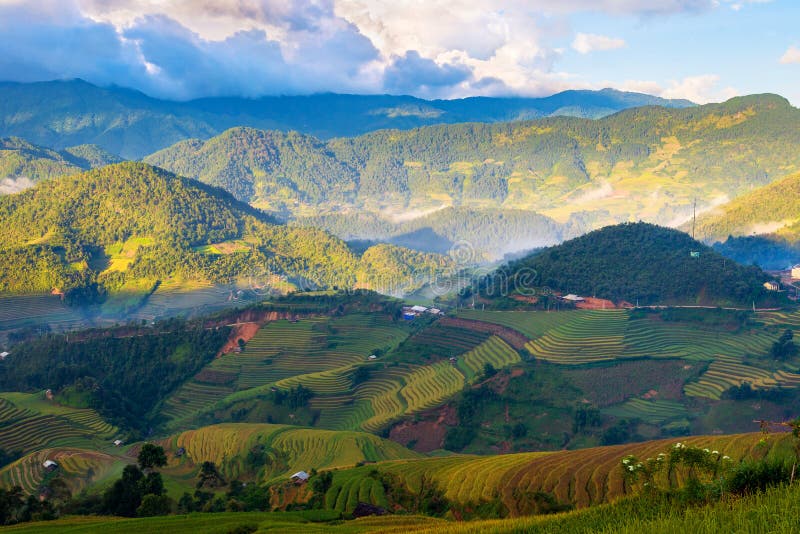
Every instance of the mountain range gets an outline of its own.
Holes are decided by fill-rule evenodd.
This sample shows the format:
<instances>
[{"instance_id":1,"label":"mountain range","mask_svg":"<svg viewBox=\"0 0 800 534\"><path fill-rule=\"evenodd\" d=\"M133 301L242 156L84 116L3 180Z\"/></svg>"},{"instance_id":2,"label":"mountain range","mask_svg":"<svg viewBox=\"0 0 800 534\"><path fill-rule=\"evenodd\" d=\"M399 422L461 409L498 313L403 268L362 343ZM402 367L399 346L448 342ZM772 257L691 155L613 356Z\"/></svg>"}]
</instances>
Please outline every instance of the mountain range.
<instances>
[{"instance_id":1,"label":"mountain range","mask_svg":"<svg viewBox=\"0 0 800 534\"><path fill-rule=\"evenodd\" d=\"M181 102L156 99L137 91L118 87L98 87L82 80L32 83L0 82L0 136L19 136L34 143L60 149L71 145L96 144L108 151L128 159L137 159L187 138L209 138L237 125L285 131L294 130L324 139L343 136L353 136L384 128L406 129L433 124L477 121L491 122L538 118L554 115L565 115L596 118L627 108L648 105L687 107L693 104L685 100L669 100L638 93L630 93L607 89L600 91L567 91L543 98L475 98L430 101L408 96L319 94L320 95L264 97L256 99L234 98L210 98Z\"/></svg>"},{"instance_id":2,"label":"mountain range","mask_svg":"<svg viewBox=\"0 0 800 534\"><path fill-rule=\"evenodd\" d=\"M643 220L673 227L691 218L695 199L702 209L723 203L743 193L800 169L800 111L776 95L751 95L720 103L681 109L646 107L630 109L596 120L568 117L555 117L523 122L444 124L403 131L383 130L352 138L338 138L326 141L308 135L237 127L208 140L186 140L144 158L149 163L229 190L238 198L286 219L354 211L379 213L383 219L408 219L447 207L529 210L584 230L630 220Z\"/></svg>"}]
</instances>

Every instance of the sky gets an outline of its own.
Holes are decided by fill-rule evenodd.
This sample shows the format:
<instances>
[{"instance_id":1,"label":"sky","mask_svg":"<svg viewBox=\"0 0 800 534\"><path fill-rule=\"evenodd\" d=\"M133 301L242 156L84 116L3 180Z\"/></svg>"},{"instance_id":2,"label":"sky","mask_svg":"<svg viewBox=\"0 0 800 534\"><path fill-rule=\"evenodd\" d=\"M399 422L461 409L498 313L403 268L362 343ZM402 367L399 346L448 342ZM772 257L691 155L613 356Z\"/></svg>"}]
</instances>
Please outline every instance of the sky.
<instances>
[{"instance_id":1,"label":"sky","mask_svg":"<svg viewBox=\"0 0 800 534\"><path fill-rule=\"evenodd\" d=\"M597 89L608 87L703 103L721 101L737 95L768 92L780 94L800 106L800 0L205 0L0 0L0 80L23 82L79 78L104 86L113 84L137 89L153 96L178 100L215 96L246 96L320 93L409 94L425 98L459 98L469 96L544 96L568 89Z\"/></svg>"}]
</instances>

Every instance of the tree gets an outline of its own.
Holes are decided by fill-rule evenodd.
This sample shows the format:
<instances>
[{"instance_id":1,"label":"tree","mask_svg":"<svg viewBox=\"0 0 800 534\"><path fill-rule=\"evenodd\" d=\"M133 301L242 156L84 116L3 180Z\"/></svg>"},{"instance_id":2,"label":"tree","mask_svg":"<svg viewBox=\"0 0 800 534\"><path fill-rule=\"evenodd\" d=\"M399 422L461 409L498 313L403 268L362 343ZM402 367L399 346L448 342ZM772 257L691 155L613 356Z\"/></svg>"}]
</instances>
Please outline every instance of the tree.
<instances>
[{"instance_id":1,"label":"tree","mask_svg":"<svg viewBox=\"0 0 800 534\"><path fill-rule=\"evenodd\" d=\"M141 504L137 509L137 516L142 517L149 517L163 515L167 515L171 512L172 506L172 501L168 496L164 495L147 494L143 498Z\"/></svg>"},{"instance_id":2,"label":"tree","mask_svg":"<svg viewBox=\"0 0 800 534\"><path fill-rule=\"evenodd\" d=\"M139 465L142 470L147 470L159 467L166 466L167 460L163 447L149 443L145 443L142 447L138 455L137 460Z\"/></svg>"},{"instance_id":3,"label":"tree","mask_svg":"<svg viewBox=\"0 0 800 534\"><path fill-rule=\"evenodd\" d=\"M496 375L497 371L493 364L489 362L485 362L483 368L483 374L484 378L490 378Z\"/></svg>"},{"instance_id":4,"label":"tree","mask_svg":"<svg viewBox=\"0 0 800 534\"><path fill-rule=\"evenodd\" d=\"M204 461L198 474L198 481L196 485L196 488L210 487L211 488L222 486L226 483L218 470L214 462L208 461Z\"/></svg>"},{"instance_id":5,"label":"tree","mask_svg":"<svg viewBox=\"0 0 800 534\"><path fill-rule=\"evenodd\" d=\"M793 332L790 328L784 331L784 332L776 342L774 342L770 351L770 355L777 360L786 360L798 355L798 349L793 340Z\"/></svg>"},{"instance_id":6,"label":"tree","mask_svg":"<svg viewBox=\"0 0 800 534\"><path fill-rule=\"evenodd\" d=\"M138 508L141 504L142 495L140 489L140 482L144 476L141 470L136 465L128 465L123 470L122 476L104 493L103 500L102 509L104 513L126 517L134 517Z\"/></svg>"}]
</instances>

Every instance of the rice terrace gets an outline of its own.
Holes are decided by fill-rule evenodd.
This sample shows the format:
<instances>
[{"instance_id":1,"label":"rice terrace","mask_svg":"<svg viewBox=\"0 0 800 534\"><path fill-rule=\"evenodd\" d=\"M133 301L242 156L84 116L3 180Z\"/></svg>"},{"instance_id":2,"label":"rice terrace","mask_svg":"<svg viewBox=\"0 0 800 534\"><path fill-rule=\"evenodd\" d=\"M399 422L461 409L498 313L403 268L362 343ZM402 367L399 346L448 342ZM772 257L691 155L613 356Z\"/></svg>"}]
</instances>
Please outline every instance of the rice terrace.
<instances>
[{"instance_id":1,"label":"rice terrace","mask_svg":"<svg viewBox=\"0 0 800 534\"><path fill-rule=\"evenodd\" d=\"M516 2L341 0L159 2L0 0L0 533L140 533L243 534L272 532L411 533L792 533L800 531L800 142L799 4L787 0Z\"/></svg>"}]
</instances>

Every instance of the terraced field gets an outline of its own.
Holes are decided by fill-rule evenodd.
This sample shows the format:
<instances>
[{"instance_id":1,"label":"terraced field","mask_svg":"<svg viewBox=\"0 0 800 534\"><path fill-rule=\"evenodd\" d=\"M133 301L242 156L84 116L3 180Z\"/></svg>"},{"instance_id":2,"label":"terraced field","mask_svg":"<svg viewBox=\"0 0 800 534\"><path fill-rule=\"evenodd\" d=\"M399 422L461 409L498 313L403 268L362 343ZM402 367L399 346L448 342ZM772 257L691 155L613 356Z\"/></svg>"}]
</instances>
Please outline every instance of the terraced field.
<instances>
[{"instance_id":1,"label":"terraced field","mask_svg":"<svg viewBox=\"0 0 800 534\"><path fill-rule=\"evenodd\" d=\"M638 419L653 423L662 423L666 421L686 417L687 411L684 405L678 402L662 400L649 400L633 398L619 405L602 409L602 413L622 419Z\"/></svg>"},{"instance_id":2,"label":"terraced field","mask_svg":"<svg viewBox=\"0 0 800 534\"><path fill-rule=\"evenodd\" d=\"M84 323L85 319L78 310L66 306L61 300L59 296L47 294L27 294L23 295L3 295L0 299L0 333L28 326L47 325L54 331L61 331L75 328Z\"/></svg>"},{"instance_id":3,"label":"terraced field","mask_svg":"<svg viewBox=\"0 0 800 534\"><path fill-rule=\"evenodd\" d=\"M623 310L600 310L584 311L568 311L567 319L557 326L546 331L540 336L530 342L526 347L534 357L555 363L571 365L591 363L615 359L621 355L624 347L624 337L628 314Z\"/></svg>"},{"instance_id":4,"label":"terraced field","mask_svg":"<svg viewBox=\"0 0 800 534\"><path fill-rule=\"evenodd\" d=\"M178 315L189 315L193 316L230 306L231 289L202 282L191 282L171 280L162 282L154 293L150 295L143 306L130 315L130 319L151 321Z\"/></svg>"},{"instance_id":5,"label":"terraced field","mask_svg":"<svg viewBox=\"0 0 800 534\"><path fill-rule=\"evenodd\" d=\"M205 461L214 461L226 477L256 478L264 482L284 479L289 475L300 470L323 469L332 469L355 466L358 462L366 462L417 458L421 456L394 442L361 432L319 430L285 425L253 424L236 424L232 423L209 426L181 433L162 442L168 452L175 452L180 446L186 450L183 458L174 458L174 454L168 454L170 462L164 473L172 476L187 471L196 472L195 467ZM261 447L274 459L266 464L248 465L246 458L250 450Z\"/></svg>"},{"instance_id":6,"label":"terraced field","mask_svg":"<svg viewBox=\"0 0 800 534\"><path fill-rule=\"evenodd\" d=\"M340 404L330 406L329 410L335 407L335 413L327 417L324 411L319 425L347 425L356 422L361 426L342 428L357 428L374 432L401 416L421 411L440 404L461 390L481 373L485 363L491 363L497 370L521 361L518 353L497 336L492 336L470 351L458 357L455 365L447 360L424 366L403 365L390 366L376 372L370 380L358 387L352 398L344 397L337 399ZM313 399L312 403L319 407L321 399Z\"/></svg>"},{"instance_id":7,"label":"terraced field","mask_svg":"<svg viewBox=\"0 0 800 534\"><path fill-rule=\"evenodd\" d=\"M611 501L625 494L620 464L620 459L631 453L641 458L652 457L672 446L678 440L672 439L616 446L543 453L521 453L486 457L460 456L401 461L379 464L378 469L396 474L406 483L411 491L418 490L423 476L433 481L444 490L447 498L463 504L500 499L508 508L513 516L520 515L520 499L537 491L552 493L558 501L582 507ZM790 451L791 437L783 435L741 434L728 436L700 436L679 439L684 443L715 449L737 461L758 450L758 454L770 454L774 451ZM374 502L379 503L385 498L376 487L358 480L368 477L373 465L334 473L334 482L325 500L341 510L351 510L351 504L369 493ZM763 437L766 443L758 445Z\"/></svg>"},{"instance_id":8,"label":"terraced field","mask_svg":"<svg viewBox=\"0 0 800 534\"><path fill-rule=\"evenodd\" d=\"M222 401L231 402L264 394L272 387L288 388L300 384L313 390L319 396L345 394L351 392L349 374L356 365L365 363L369 355L377 349L388 351L408 336L407 326L376 314L352 314L341 317L313 317L295 321L281 320L269 323L262 327L248 343L243 352L226 354L216 359L192 380L188 382L167 400L161 413L171 420L171 428Z\"/></svg>"},{"instance_id":9,"label":"terraced field","mask_svg":"<svg viewBox=\"0 0 800 534\"><path fill-rule=\"evenodd\" d=\"M117 432L116 428L103 420L93 409L78 409L60 406L44 399L44 394L0 393L0 447L10 451L20 450L24 453L48 448L59 447L94 448L107 447Z\"/></svg>"},{"instance_id":10,"label":"terraced field","mask_svg":"<svg viewBox=\"0 0 800 534\"><path fill-rule=\"evenodd\" d=\"M57 472L61 474L73 493L77 493L87 487L116 475L126 464L117 457L101 452L78 449L65 448L67 449L45 449L29 454L6 466L0 470L0 487L6 488L18 485L28 494L34 494L45 479L49 474L43 465L46 460L55 461L58 465Z\"/></svg>"},{"instance_id":11,"label":"terraced field","mask_svg":"<svg viewBox=\"0 0 800 534\"><path fill-rule=\"evenodd\" d=\"M669 323L642 318L629 320L625 331L624 350L620 357L639 358L645 357L658 358L676 358L711 361L722 355L740 360L749 354L765 354L775 339L775 334L760 329L742 333L735 333L718 330L694 328L681 324Z\"/></svg>"},{"instance_id":12,"label":"terraced field","mask_svg":"<svg viewBox=\"0 0 800 534\"><path fill-rule=\"evenodd\" d=\"M786 371L773 372L740 363L737 358L725 356L719 356L709 366L705 373L695 382L687 384L684 389L685 393L690 396L703 397L713 399L719 399L724 391L734 386L739 386L746 382L750 383L753 388L797 387L800 383L800 375Z\"/></svg>"},{"instance_id":13,"label":"terraced field","mask_svg":"<svg viewBox=\"0 0 800 534\"><path fill-rule=\"evenodd\" d=\"M523 334L532 339L542 336L548 331L562 324L565 319L565 312L523 311L489 311L463 310L458 313L459 317L493 323L511 328Z\"/></svg>"}]
</instances>

